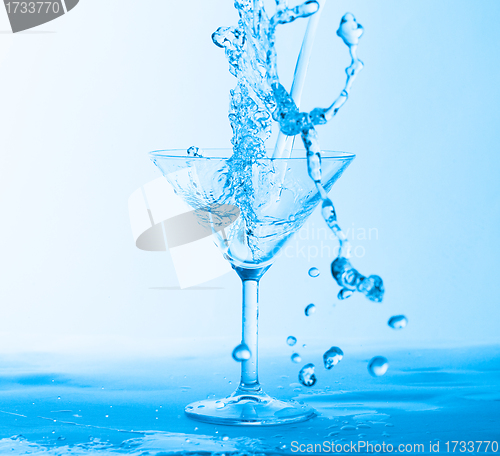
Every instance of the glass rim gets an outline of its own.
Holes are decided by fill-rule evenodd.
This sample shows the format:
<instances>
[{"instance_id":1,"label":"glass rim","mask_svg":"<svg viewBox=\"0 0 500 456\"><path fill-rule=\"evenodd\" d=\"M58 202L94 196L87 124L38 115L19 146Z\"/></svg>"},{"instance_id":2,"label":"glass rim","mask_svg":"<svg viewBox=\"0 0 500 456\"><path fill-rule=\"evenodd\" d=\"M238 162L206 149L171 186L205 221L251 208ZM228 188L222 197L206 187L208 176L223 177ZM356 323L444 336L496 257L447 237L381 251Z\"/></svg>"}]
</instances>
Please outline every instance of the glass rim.
<instances>
[{"instance_id":1,"label":"glass rim","mask_svg":"<svg viewBox=\"0 0 500 456\"><path fill-rule=\"evenodd\" d=\"M232 148L204 148L201 150L208 152L215 152L219 151L223 155L207 156L193 156L187 155L187 149L174 149L156 150L148 153L151 159L158 158L180 159L207 160L226 160L231 157L233 150ZM355 158L355 154L340 151L322 150L321 153L321 159L330 160L328 159L345 160L351 160ZM295 152L302 152L303 156L298 156L275 158L268 156L257 159L260 161L269 160L306 160L306 149L296 149L294 148L292 153ZM267 149L270 153L273 149ZM227 155L223 156L225 152Z\"/></svg>"}]
</instances>

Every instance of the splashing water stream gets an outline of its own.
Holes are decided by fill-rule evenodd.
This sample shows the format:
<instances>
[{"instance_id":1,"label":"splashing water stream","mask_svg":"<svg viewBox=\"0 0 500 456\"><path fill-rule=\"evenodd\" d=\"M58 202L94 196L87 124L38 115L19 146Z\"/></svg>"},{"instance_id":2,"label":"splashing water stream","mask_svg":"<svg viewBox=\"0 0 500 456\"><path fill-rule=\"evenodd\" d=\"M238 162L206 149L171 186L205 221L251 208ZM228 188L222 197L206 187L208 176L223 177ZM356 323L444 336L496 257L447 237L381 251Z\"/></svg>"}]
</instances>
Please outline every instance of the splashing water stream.
<instances>
[{"instance_id":1,"label":"splashing water stream","mask_svg":"<svg viewBox=\"0 0 500 456\"><path fill-rule=\"evenodd\" d=\"M252 188L245 180L249 170L256 160L265 156L265 144L271 134L273 120L278 122L281 135L292 137L300 135L307 151L308 173L315 184L322 199L322 214L326 223L339 240L339 253L332 265L333 276L342 289L361 292L369 299L376 302L382 302L384 292L383 281L377 276L364 277L349 262L350 244L339 226L334 206L322 184L321 159L321 150L315 126L325 124L332 119L346 102L355 79L364 66L357 56L357 48L364 29L350 12L343 16L337 34L348 47L352 62L346 70L347 81L338 98L327 108L317 108L308 113L300 111L292 97L279 81L275 43L275 33L278 25L289 23L299 18L306 18L318 12L320 6L317 1L311 0L292 8L288 7L288 0L276 0L276 13L269 19L262 0L235 0L235 6L238 11L240 19L237 27L221 27L212 36L213 42L224 50L230 65L230 71L237 79L237 87L232 91L229 118L233 132L233 156L226 187L236 193L247 228L249 248L253 251L258 248L252 240L253 229Z\"/></svg>"}]
</instances>

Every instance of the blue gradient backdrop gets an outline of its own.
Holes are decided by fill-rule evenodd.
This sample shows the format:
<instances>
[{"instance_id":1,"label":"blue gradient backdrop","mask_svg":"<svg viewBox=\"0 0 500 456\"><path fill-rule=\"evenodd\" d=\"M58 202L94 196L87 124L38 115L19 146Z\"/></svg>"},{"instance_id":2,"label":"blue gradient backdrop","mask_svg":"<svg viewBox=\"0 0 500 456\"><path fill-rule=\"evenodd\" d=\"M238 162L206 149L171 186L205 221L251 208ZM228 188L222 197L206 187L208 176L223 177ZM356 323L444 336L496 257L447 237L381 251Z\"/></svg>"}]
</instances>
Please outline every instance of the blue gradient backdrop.
<instances>
[{"instance_id":1,"label":"blue gradient backdrop","mask_svg":"<svg viewBox=\"0 0 500 456\"><path fill-rule=\"evenodd\" d=\"M0 352L50 352L136 354L170 354L229 351L240 339L239 281L234 273L210 282L205 290L157 290L177 285L169 255L136 250L128 221L127 202L130 193L159 175L145 154L158 148L229 147L228 91L235 85L222 52L211 43L210 35L218 26L234 24L237 19L230 0L175 2L168 1L84 0L73 13L25 34L0 33L0 86L3 90L0 111L0 283ZM411 1L329 0L322 20L304 96L304 108L329 105L341 88L349 60L347 50L335 33L342 15L349 10L366 29L358 52L366 67L356 82L350 101L334 121L319 131L323 148L355 152L358 157L331 192L342 225L351 232L358 257L352 261L363 273L383 276L387 290L385 302L379 306L358 296L340 304L336 299L338 288L327 271L332 257L302 258L334 242L322 242L321 222L316 212L302 236L292 241L294 255L277 261L262 282L261 330L263 350L282 349L289 333L319 348L333 340L337 346L455 346L499 343L498 275L500 206L499 187L499 2L495 0ZM280 69L284 83L290 84L305 22L279 30ZM386 326L389 316L404 313L410 321L405 331L395 332ZM302 309L312 301L319 307L314 317L306 319ZM306 271L314 265L322 270L319 279L310 279ZM8 30L7 17L1 17L0 30ZM371 229L371 239L362 239L364 230Z\"/></svg>"}]
</instances>

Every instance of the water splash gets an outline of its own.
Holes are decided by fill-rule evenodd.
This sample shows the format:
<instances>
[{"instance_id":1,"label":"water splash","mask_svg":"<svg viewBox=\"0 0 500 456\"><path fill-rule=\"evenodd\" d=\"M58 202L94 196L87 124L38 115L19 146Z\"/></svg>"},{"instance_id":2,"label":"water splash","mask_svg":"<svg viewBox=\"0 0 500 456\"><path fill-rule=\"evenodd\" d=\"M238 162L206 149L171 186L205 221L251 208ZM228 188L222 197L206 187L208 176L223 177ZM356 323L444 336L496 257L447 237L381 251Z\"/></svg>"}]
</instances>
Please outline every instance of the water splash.
<instances>
[{"instance_id":1,"label":"water splash","mask_svg":"<svg viewBox=\"0 0 500 456\"><path fill-rule=\"evenodd\" d=\"M329 350L324 353L323 358L325 368L329 370L331 369L340 362L343 358L344 354L342 350L338 347L331 347Z\"/></svg>"},{"instance_id":2,"label":"water splash","mask_svg":"<svg viewBox=\"0 0 500 456\"><path fill-rule=\"evenodd\" d=\"M322 184L321 159L321 150L315 126L325 124L335 116L347 100L354 81L363 67L363 63L357 56L357 47L364 29L350 12L343 16L337 33L349 49L351 64L346 69L346 83L340 94L328 108L317 108L308 113L300 111L291 96L281 84L278 75L275 42L276 27L313 14L319 10L318 1L308 1L294 8L289 8L287 0L276 0L276 14L269 19L262 0L236 0L235 5L240 17L237 27L221 27L212 36L213 42L224 50L230 66L230 71L237 79L237 86L231 93L229 118L233 132L233 169L229 172L227 187L236 192L249 233L253 234L252 209L251 201L253 193L245 181L247 171L257 159L265 156L265 143L271 134L273 120L278 122L281 133L291 137L300 135L307 151L309 177L314 181L323 201L322 214L325 221L339 241L339 249L334 278L343 288L361 292L374 301L381 302L384 292L382 279L377 276L364 277L351 266L348 260L350 249L349 242L338 224L334 206ZM344 286L342 278L345 272L354 272L358 278L355 286ZM256 247L249 235L248 245L253 251Z\"/></svg>"},{"instance_id":3,"label":"water splash","mask_svg":"<svg viewBox=\"0 0 500 456\"><path fill-rule=\"evenodd\" d=\"M315 375L315 368L314 364L310 363L308 364L307 364L300 370L299 375L299 382L303 385L307 387L312 387L317 381L317 379Z\"/></svg>"},{"instance_id":4,"label":"water splash","mask_svg":"<svg viewBox=\"0 0 500 456\"><path fill-rule=\"evenodd\" d=\"M368 365L368 370L371 375L375 377L379 377L384 375L387 371L389 366L388 361L385 357L378 356L371 359Z\"/></svg>"},{"instance_id":5,"label":"water splash","mask_svg":"<svg viewBox=\"0 0 500 456\"><path fill-rule=\"evenodd\" d=\"M408 322L407 318L403 315L398 315L390 318L388 322L388 325L394 329L398 330L402 329L406 327Z\"/></svg>"}]
</instances>

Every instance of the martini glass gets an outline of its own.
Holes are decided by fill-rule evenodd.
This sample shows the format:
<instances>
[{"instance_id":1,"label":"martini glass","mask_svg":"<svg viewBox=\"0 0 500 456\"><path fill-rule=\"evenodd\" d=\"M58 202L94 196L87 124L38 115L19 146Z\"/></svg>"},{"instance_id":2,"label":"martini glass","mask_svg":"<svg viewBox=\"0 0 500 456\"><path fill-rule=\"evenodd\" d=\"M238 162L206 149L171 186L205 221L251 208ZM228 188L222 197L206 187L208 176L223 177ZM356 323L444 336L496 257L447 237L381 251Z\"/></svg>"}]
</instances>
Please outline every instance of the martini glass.
<instances>
[{"instance_id":1,"label":"martini glass","mask_svg":"<svg viewBox=\"0 0 500 456\"><path fill-rule=\"evenodd\" d=\"M186 416L200 421L230 425L275 425L303 421L315 416L314 409L294 401L283 401L272 398L262 391L258 377L258 296L260 279L273 263L274 258L287 241L303 224L321 200L320 196L314 183L309 176L305 151L294 151L297 156L284 159L262 158L249 160L235 158L231 149L204 149L203 157L189 155L183 150L168 150L151 152L150 157L179 195L193 208L200 225L211 231L216 244L242 280L242 343L244 356L241 357L241 381L235 392L226 398L203 400L189 404L185 409ZM322 180L325 191L329 190L354 158L352 154L324 151L322 155Z\"/></svg>"}]
</instances>

